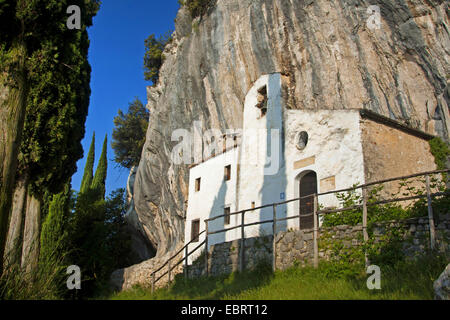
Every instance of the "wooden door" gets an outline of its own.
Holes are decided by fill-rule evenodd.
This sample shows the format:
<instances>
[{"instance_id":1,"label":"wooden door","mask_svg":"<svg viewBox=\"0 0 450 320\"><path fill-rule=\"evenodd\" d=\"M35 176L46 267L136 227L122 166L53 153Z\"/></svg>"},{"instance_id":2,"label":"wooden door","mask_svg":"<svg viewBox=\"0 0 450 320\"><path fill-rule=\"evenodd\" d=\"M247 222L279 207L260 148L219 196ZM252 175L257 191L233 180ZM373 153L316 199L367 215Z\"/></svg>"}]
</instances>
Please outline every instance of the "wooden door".
<instances>
[{"instance_id":1,"label":"wooden door","mask_svg":"<svg viewBox=\"0 0 450 320\"><path fill-rule=\"evenodd\" d=\"M310 229L314 227L314 219L313 215L314 209L314 196L317 192L317 177L315 172L309 172L300 179L299 183L300 197L303 199L300 199L300 229Z\"/></svg>"}]
</instances>

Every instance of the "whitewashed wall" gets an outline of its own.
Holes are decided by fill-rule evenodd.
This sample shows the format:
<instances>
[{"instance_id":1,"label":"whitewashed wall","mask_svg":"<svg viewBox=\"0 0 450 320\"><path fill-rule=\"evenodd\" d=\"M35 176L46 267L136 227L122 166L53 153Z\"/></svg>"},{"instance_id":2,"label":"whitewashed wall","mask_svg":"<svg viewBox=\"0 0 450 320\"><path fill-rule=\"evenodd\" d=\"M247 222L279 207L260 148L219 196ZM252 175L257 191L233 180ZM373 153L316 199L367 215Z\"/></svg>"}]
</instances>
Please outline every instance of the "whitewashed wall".
<instances>
[{"instance_id":1,"label":"whitewashed wall","mask_svg":"<svg viewBox=\"0 0 450 320\"><path fill-rule=\"evenodd\" d=\"M200 219L200 232L205 229L205 225L204 220L215 216L224 215L224 207L230 207L232 213L236 210L236 197L237 167L239 146L208 160L190 169L188 205L186 214L185 237L185 244L191 240L191 228L193 220ZM223 232L222 234L212 235L208 238L209 245L232 240L233 234L229 233L225 236ZM224 229L224 219L220 218L210 223L209 228L210 231ZM231 178L227 181L224 180L224 167L231 164ZM201 177L201 182L200 191L195 192L195 180ZM200 238L198 243L192 243L188 249L193 250L204 238L204 233ZM227 227L234 226L238 217L236 215L231 217L230 225L225 226ZM200 249L196 253L189 257L191 261L200 254Z\"/></svg>"},{"instance_id":2,"label":"whitewashed wall","mask_svg":"<svg viewBox=\"0 0 450 320\"><path fill-rule=\"evenodd\" d=\"M299 178L308 171L315 171L317 175L318 192L330 191L321 188L321 180L331 177L335 179L335 190L349 187L357 183L364 183L364 166L361 140L360 115L358 110L285 110L281 99L281 78L279 73L262 76L249 91L245 99L241 146L206 161L190 169L189 195L185 233L186 242L191 240L191 225L193 220L201 219L200 232L205 228L204 219L224 214L224 207L230 207L232 212L251 208L253 201L256 207L299 197ZM249 223L272 219L274 210L270 208L246 212L245 223ZM240 228L228 232L209 236L209 245L239 239L241 235ZM298 201L277 207L277 218L299 215L299 203ZM241 215L233 215L229 225L224 226L224 218L219 218L209 224L209 232L239 225L241 220ZM245 237L253 237L272 233L272 223L245 228ZM260 109L256 107L258 100L258 89L267 85L268 105L267 115L261 117ZM305 130L309 137L307 147L301 151L296 148L296 134ZM334 195L319 197L319 203L326 207L338 206L338 201ZM298 218L277 224L277 230L298 229ZM300 168L295 168L294 163L313 157L315 162ZM225 182L223 177L225 165L232 165L230 181ZM195 193L195 180L201 176L201 190ZM189 261L199 255L200 249ZM190 245L190 249L196 248L197 244ZM238 177L237 170L238 162L240 166Z\"/></svg>"},{"instance_id":3,"label":"whitewashed wall","mask_svg":"<svg viewBox=\"0 0 450 320\"><path fill-rule=\"evenodd\" d=\"M274 202L280 201L280 193L284 192L286 185L286 179L282 147L282 126L281 78L279 73L265 75L258 79L246 96L244 108L242 144L242 150L240 160L241 167L239 181L239 210L250 208L253 201L256 207ZM272 208L266 208L261 210L253 211L246 213L246 223L272 219ZM257 103L258 91L262 86L267 86L267 113L264 117L260 118L260 110L256 107ZM246 237L250 237L272 233L272 223L263 225L247 227L245 231Z\"/></svg>"},{"instance_id":4,"label":"whitewashed wall","mask_svg":"<svg viewBox=\"0 0 450 320\"><path fill-rule=\"evenodd\" d=\"M288 181L286 192L287 199L299 198L299 177L307 171L315 171L317 175L318 193L329 191L321 189L320 180L335 176L335 190L347 188L357 183L361 184L365 183L364 172L364 166L361 137L360 122L360 115L358 110L286 110L284 115L286 130L286 162ZM296 147L295 135L302 131L306 131L310 137L305 149L300 151ZM339 203L334 195L319 196L319 204L328 207L337 206ZM294 162L315 156L315 163L298 169L294 169ZM288 203L288 216L298 215L298 202ZM288 228L298 227L298 219L289 220Z\"/></svg>"}]
</instances>

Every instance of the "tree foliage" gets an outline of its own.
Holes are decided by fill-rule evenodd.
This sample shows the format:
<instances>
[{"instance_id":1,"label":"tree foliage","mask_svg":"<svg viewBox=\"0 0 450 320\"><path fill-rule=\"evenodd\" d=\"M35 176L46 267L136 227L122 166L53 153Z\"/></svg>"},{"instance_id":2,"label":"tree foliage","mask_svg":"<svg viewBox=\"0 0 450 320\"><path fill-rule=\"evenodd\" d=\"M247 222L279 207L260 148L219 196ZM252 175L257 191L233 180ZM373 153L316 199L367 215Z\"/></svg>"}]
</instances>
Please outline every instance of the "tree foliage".
<instances>
[{"instance_id":1,"label":"tree foliage","mask_svg":"<svg viewBox=\"0 0 450 320\"><path fill-rule=\"evenodd\" d=\"M439 137L435 137L429 141L430 149L435 159L435 162L437 166L438 170L443 170L447 168L446 164L450 155L450 150L449 145L440 138Z\"/></svg>"},{"instance_id":2,"label":"tree foliage","mask_svg":"<svg viewBox=\"0 0 450 320\"><path fill-rule=\"evenodd\" d=\"M72 263L78 265L83 270L82 277L82 290L81 294L84 296L92 296L97 288L108 280L111 273L116 269L124 267L129 264L130 240L129 234L126 232L124 216L126 211L125 189L119 189L113 192L106 200L102 198L98 189L89 189L87 192L78 194L76 200L76 207L69 220L70 226L70 247L72 251L71 258Z\"/></svg>"},{"instance_id":3,"label":"tree foliage","mask_svg":"<svg viewBox=\"0 0 450 320\"><path fill-rule=\"evenodd\" d=\"M0 97L2 112L0 112L0 124L7 134L4 140L0 139L0 150L6 150L5 154L0 151L0 257L3 253L15 174L29 173L29 191L41 199L46 192L59 193L76 169L76 161L83 156L80 142L84 134L84 124L89 103L90 87L90 68L87 58L89 43L87 29L92 23L92 19L99 7L99 0L1 0L0 5L0 56L0 88L6 88L7 97ZM81 10L81 20L82 30L69 30L66 25L68 15L66 11L69 5L78 5Z\"/></svg>"},{"instance_id":4,"label":"tree foliage","mask_svg":"<svg viewBox=\"0 0 450 320\"><path fill-rule=\"evenodd\" d=\"M151 34L145 41L144 69L144 76L145 80L150 81L155 85L159 78L159 71L161 67L164 60L163 52L165 47L172 39L170 35L171 33L169 30L166 34L162 35L157 39L154 34Z\"/></svg>"},{"instance_id":5,"label":"tree foliage","mask_svg":"<svg viewBox=\"0 0 450 320\"><path fill-rule=\"evenodd\" d=\"M118 115L114 119L115 128L113 129L112 140L112 147L115 153L115 162L126 168L130 168L139 164L143 146L144 146L148 124L149 113L140 100L136 97L134 101L130 103L126 114L119 110Z\"/></svg>"},{"instance_id":6,"label":"tree foliage","mask_svg":"<svg viewBox=\"0 0 450 320\"><path fill-rule=\"evenodd\" d=\"M68 253L68 222L70 198L71 195L70 184L67 184L64 191L58 194L53 195L48 208L48 212L42 226L40 241L39 272L44 278L50 279L49 290L55 297L62 297L66 288L65 285L66 273L65 271L68 263L67 259Z\"/></svg>"},{"instance_id":7,"label":"tree foliage","mask_svg":"<svg viewBox=\"0 0 450 320\"><path fill-rule=\"evenodd\" d=\"M105 199L105 184L107 173L107 137L105 138L102 151L95 174L89 187L74 195L71 201L71 209L68 218L68 246L70 250L70 263L77 265L83 270L82 277L82 290L81 294L83 297L92 296L96 289L107 280L112 271L129 263L130 239L126 230L124 217L126 209L125 189L114 190L109 197ZM95 144L91 144L89 156L95 154ZM92 171L92 166L88 165L85 170ZM84 172L84 176L90 175Z\"/></svg>"},{"instance_id":8,"label":"tree foliage","mask_svg":"<svg viewBox=\"0 0 450 320\"><path fill-rule=\"evenodd\" d=\"M82 157L83 151L80 142L84 135L84 125L88 110L90 91L90 75L91 69L87 59L89 44L87 28L92 25L92 19L99 7L99 1L93 0L58 1L54 0L13 1L5 0L0 3L3 9L0 24L2 30L0 41L4 46L5 54L18 38L23 36L27 51L27 63L26 68L30 87L27 99L26 114L19 157L19 174L25 170L31 171L30 180L35 191L40 191L44 185L58 194L76 170L76 161ZM69 5L78 5L81 9L82 30L69 30L66 25L68 15L66 11ZM14 63L3 65L13 73Z\"/></svg>"},{"instance_id":9,"label":"tree foliage","mask_svg":"<svg viewBox=\"0 0 450 320\"><path fill-rule=\"evenodd\" d=\"M104 143L103 142L102 152L96 170L94 178L93 177L91 188L99 192L100 197L103 199L105 196L105 189L107 173L107 136L105 136Z\"/></svg>"},{"instance_id":10,"label":"tree foliage","mask_svg":"<svg viewBox=\"0 0 450 320\"><path fill-rule=\"evenodd\" d=\"M186 6L190 13L192 17L193 18L197 18L195 17L201 16L206 13L209 8L213 5L214 1L215 0L180 0L178 1L181 6Z\"/></svg>"},{"instance_id":11,"label":"tree foliage","mask_svg":"<svg viewBox=\"0 0 450 320\"><path fill-rule=\"evenodd\" d=\"M90 187L92 183L93 175L93 170L95 158L95 131L92 138L91 143L89 150L84 170L83 176L80 187L80 192L82 193L87 191Z\"/></svg>"},{"instance_id":12,"label":"tree foliage","mask_svg":"<svg viewBox=\"0 0 450 320\"><path fill-rule=\"evenodd\" d=\"M40 256L40 262L43 263L54 261L59 259L64 255L67 248L67 223L70 194L70 189L68 184L64 191L53 196L50 202L48 212L42 226L41 236L40 241L41 241Z\"/></svg>"}]
</instances>

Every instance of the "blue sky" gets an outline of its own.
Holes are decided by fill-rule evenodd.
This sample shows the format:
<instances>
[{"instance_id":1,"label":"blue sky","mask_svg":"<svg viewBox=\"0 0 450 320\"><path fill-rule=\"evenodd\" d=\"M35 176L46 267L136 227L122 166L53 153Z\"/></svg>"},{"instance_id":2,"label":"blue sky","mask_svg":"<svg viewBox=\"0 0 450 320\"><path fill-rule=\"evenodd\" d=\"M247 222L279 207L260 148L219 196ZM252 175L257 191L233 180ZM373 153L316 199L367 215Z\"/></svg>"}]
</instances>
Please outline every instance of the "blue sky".
<instances>
[{"instance_id":1,"label":"blue sky","mask_svg":"<svg viewBox=\"0 0 450 320\"><path fill-rule=\"evenodd\" d=\"M106 184L107 195L117 188L125 187L129 171L116 165L111 144L113 126L113 120L119 109L126 112L129 104L136 96L146 105L146 87L152 83L144 80L143 72L144 40L151 34L158 36L169 30L174 30L174 21L179 6L177 0L162 1L152 0L103 0L101 8L94 20L93 26L89 28L90 43L89 60L92 68L91 79L91 97L88 117L86 123L86 133L83 142L84 153L86 157L94 130L96 137L96 167L105 135L108 134L108 174ZM72 178L72 189L79 190L85 164L84 158L77 162L78 171Z\"/></svg>"}]
</instances>

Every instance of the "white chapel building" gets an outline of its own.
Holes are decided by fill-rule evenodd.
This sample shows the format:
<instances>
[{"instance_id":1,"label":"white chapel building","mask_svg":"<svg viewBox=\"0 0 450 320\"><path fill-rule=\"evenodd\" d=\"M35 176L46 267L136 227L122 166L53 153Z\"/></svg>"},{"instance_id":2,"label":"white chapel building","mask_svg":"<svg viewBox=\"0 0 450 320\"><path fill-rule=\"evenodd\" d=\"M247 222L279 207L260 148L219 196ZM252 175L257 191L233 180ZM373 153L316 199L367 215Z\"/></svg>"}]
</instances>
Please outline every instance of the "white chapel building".
<instances>
[{"instance_id":1,"label":"white chapel building","mask_svg":"<svg viewBox=\"0 0 450 320\"><path fill-rule=\"evenodd\" d=\"M261 76L247 94L244 105L242 128L222 139L223 147L214 156L190 167L189 175L189 192L186 212L185 243L194 239L199 243L204 240L204 234L197 236L205 227L204 220L217 216L323 192L348 188L355 184L361 184L388 178L437 169L427 143L433 136L406 126L396 121L362 109L328 110L295 110L285 108L282 97L282 78L279 72ZM312 212L312 197L300 203L296 201L277 207L277 218L308 214ZM241 215L237 214L211 221L208 226L209 232L241 225ZM277 223L277 230L312 228L312 216L299 219L292 219ZM238 228L227 232L211 235L207 238L209 245L240 239L242 231ZM245 224L272 219L272 207L250 211L245 214ZM245 227L245 238L272 234L272 223ZM319 198L320 205L326 207L336 207L339 203L334 195L326 195ZM197 252L189 258L189 263L201 252ZM188 250L195 247L193 242Z\"/></svg>"}]
</instances>

